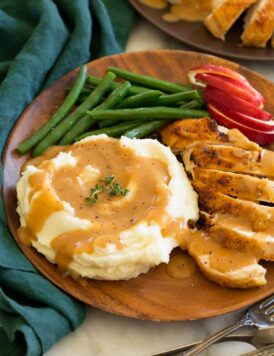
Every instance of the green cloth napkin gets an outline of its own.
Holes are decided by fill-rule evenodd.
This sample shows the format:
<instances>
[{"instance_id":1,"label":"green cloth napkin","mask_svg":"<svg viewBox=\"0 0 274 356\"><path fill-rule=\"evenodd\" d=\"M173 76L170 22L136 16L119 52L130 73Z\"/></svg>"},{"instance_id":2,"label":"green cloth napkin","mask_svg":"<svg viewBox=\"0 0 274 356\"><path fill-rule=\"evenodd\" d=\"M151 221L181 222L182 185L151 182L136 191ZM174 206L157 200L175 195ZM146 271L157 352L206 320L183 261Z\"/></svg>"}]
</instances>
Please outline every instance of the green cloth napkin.
<instances>
[{"instance_id":1,"label":"green cloth napkin","mask_svg":"<svg viewBox=\"0 0 274 356\"><path fill-rule=\"evenodd\" d=\"M134 12L126 0L0 0L0 150L2 151L9 133L16 120L25 108L41 90L70 70L100 56L108 55L122 51L134 22ZM85 306L62 292L40 275L20 251L8 230L1 200L0 207L0 322L0 356L14 356L21 355L34 356L43 354L56 342L78 326L85 318Z\"/></svg>"}]
</instances>

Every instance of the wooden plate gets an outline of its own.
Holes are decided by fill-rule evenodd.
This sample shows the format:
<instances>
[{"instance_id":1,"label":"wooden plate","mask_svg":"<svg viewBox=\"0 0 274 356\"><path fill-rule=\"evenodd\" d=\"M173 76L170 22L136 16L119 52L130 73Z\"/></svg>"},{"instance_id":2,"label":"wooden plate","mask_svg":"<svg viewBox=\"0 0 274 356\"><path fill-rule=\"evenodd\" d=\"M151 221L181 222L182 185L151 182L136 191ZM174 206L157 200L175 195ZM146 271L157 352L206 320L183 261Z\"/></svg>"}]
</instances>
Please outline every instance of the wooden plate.
<instances>
[{"instance_id":1,"label":"wooden plate","mask_svg":"<svg viewBox=\"0 0 274 356\"><path fill-rule=\"evenodd\" d=\"M264 49L248 47L243 47L240 42L240 37L243 30L243 23L240 19L231 29L226 36L226 41L224 42L213 37L203 24L202 22L193 22L181 21L173 23L162 20L162 15L168 11L166 10L157 10L144 5L138 0L129 0L132 5L143 17L165 32L177 39L185 43L200 49L206 52L222 55L228 57L251 60L274 61L274 49L269 46Z\"/></svg>"},{"instance_id":2,"label":"wooden plate","mask_svg":"<svg viewBox=\"0 0 274 356\"><path fill-rule=\"evenodd\" d=\"M66 88L70 86L75 77L75 72L70 72L59 80L55 84L38 96L22 115L13 129L6 144L3 160L4 173L3 180L3 195L9 228L24 253L40 272L59 287L76 298L88 304L110 312L139 319L162 320L181 320L205 318L229 312L248 305L274 292L274 263L266 263L268 284L261 288L246 290L236 290L222 288L210 282L197 272L193 277L179 280L174 279L167 275L165 265L160 266L137 278L126 281L113 282L89 280L75 280L69 277L64 277L57 271L56 267L30 247L23 246L17 238L16 231L19 225L19 220L16 211L16 194L15 189L19 176L19 171L27 156L20 157L15 150L18 143L48 119L64 99ZM105 73L106 68L110 65L128 69L134 72L147 74L176 82L187 82L186 74L191 67L205 63L213 63L230 67L245 75L250 81L266 98L268 102L268 109L274 112L274 100L273 96L274 84L261 76L232 62L206 55L188 52L164 50L122 54L103 58L90 63L88 67L90 73L101 76Z\"/></svg>"}]
</instances>

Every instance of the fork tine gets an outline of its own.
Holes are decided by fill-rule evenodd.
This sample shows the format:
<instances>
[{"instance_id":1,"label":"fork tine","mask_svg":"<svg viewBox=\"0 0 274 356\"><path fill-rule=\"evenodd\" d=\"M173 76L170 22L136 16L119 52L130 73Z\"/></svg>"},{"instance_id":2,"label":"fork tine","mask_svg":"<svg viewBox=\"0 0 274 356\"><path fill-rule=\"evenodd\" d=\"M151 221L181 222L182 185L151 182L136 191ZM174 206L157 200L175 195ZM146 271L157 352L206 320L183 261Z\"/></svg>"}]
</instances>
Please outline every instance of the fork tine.
<instances>
[{"instance_id":1,"label":"fork tine","mask_svg":"<svg viewBox=\"0 0 274 356\"><path fill-rule=\"evenodd\" d=\"M262 309L263 309L273 304L274 302L274 295L272 295L272 296L266 299L262 302L259 304L259 308Z\"/></svg>"},{"instance_id":2,"label":"fork tine","mask_svg":"<svg viewBox=\"0 0 274 356\"><path fill-rule=\"evenodd\" d=\"M264 312L265 316L266 315L274 314L274 305L270 305Z\"/></svg>"}]
</instances>

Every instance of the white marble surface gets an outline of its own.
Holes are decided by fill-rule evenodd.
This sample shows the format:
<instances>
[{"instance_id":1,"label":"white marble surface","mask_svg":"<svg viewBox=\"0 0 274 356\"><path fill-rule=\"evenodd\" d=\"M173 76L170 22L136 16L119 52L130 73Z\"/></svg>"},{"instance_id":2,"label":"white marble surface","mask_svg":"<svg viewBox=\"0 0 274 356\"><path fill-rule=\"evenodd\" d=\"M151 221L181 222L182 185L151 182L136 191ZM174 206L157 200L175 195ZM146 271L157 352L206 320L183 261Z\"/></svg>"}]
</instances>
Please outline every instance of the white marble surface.
<instances>
[{"instance_id":1,"label":"white marble surface","mask_svg":"<svg viewBox=\"0 0 274 356\"><path fill-rule=\"evenodd\" d=\"M53 347L46 355L47 356L124 356L147 356L160 351L197 340L203 338L220 329L238 318L240 313L233 313L220 317L190 322L178 322L162 323L134 320L109 314L93 308L89 308L87 318L77 331L69 335ZM128 42L127 51L133 51L164 48L193 50L193 49L173 39L148 23L144 20L140 20L137 25ZM254 349L251 345L243 343L234 342L232 343L224 343L213 347L203 354L213 356L236 356ZM238 61L243 65L247 66L265 75L274 81L274 67L273 63L264 63L244 61Z\"/></svg>"}]
</instances>

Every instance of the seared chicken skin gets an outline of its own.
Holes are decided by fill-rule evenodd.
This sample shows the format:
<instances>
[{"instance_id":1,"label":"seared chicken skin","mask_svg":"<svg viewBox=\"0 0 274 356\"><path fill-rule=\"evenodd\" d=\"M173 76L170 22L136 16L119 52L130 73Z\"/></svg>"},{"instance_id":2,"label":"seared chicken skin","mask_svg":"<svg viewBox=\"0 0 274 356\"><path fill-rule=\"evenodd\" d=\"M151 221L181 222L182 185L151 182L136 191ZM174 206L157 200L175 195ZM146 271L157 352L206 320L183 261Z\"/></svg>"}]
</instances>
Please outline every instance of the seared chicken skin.
<instances>
[{"instance_id":1,"label":"seared chicken skin","mask_svg":"<svg viewBox=\"0 0 274 356\"><path fill-rule=\"evenodd\" d=\"M199 197L199 206L201 215L200 226L193 234L184 245L196 261L201 270L207 278L223 286L239 288L246 288L264 285L266 283L265 276L266 270L258 263L261 259L274 261L274 207L270 206L274 201L274 152L269 151L250 141L236 129L228 130L224 128L218 127L216 123L208 118L177 121L161 130L162 139L176 154L180 154L192 184Z\"/></svg>"}]
</instances>

